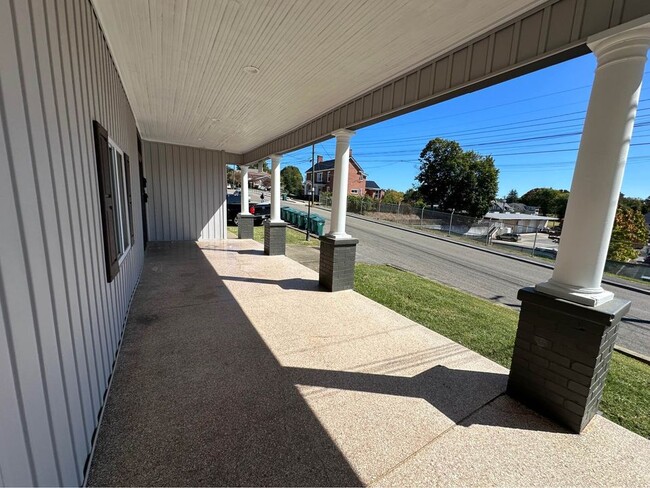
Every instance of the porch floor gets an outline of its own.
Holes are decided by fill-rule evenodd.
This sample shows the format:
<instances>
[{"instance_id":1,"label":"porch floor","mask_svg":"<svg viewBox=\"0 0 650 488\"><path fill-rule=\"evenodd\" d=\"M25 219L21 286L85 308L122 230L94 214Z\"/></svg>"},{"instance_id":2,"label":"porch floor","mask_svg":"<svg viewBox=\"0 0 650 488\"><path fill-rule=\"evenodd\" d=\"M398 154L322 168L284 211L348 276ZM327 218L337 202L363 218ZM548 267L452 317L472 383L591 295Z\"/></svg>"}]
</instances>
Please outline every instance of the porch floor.
<instances>
[{"instance_id":1,"label":"porch floor","mask_svg":"<svg viewBox=\"0 0 650 488\"><path fill-rule=\"evenodd\" d=\"M617 485L650 486L650 442L597 415L582 435L571 434L504 395L508 370L352 291L329 293L319 290L317 273L286 257L264 257L261 245L247 239L194 243L150 243L141 280L133 302L89 473L89 485L428 485Z\"/></svg>"}]
</instances>

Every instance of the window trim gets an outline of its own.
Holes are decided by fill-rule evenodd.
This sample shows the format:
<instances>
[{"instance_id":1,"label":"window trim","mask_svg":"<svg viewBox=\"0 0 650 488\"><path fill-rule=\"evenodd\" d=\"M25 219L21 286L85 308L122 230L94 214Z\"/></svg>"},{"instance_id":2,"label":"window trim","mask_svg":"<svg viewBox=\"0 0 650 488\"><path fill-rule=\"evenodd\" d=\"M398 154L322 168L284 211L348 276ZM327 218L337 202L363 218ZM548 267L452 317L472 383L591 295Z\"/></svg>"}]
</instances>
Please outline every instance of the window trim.
<instances>
[{"instance_id":1,"label":"window trim","mask_svg":"<svg viewBox=\"0 0 650 488\"><path fill-rule=\"evenodd\" d=\"M358 195L359 193L359 189L355 188L354 188L350 190L352 195L353 194Z\"/></svg>"},{"instance_id":2,"label":"window trim","mask_svg":"<svg viewBox=\"0 0 650 488\"><path fill-rule=\"evenodd\" d=\"M124 251L120 254L118 247L118 265L121 265L133 246L131 240L131 225L128 214L128 193L125 159L125 152L119 147L115 141L108 137L109 149L109 155L111 154L110 150L112 147L114 156L110 164L113 165L113 169L117 170L117 159L114 154L119 153L121 157L121 162L122 188L115 195L115 206L117 211L116 226L115 231L122 243L122 247L126 241ZM118 179L120 174L116 171L114 173L115 178ZM124 223L126 223L126 235L123 235L124 229ZM120 183L118 180L116 183Z\"/></svg>"},{"instance_id":3,"label":"window trim","mask_svg":"<svg viewBox=\"0 0 650 488\"><path fill-rule=\"evenodd\" d=\"M318 183L322 183L322 172L317 172L316 179L316 180Z\"/></svg>"}]
</instances>

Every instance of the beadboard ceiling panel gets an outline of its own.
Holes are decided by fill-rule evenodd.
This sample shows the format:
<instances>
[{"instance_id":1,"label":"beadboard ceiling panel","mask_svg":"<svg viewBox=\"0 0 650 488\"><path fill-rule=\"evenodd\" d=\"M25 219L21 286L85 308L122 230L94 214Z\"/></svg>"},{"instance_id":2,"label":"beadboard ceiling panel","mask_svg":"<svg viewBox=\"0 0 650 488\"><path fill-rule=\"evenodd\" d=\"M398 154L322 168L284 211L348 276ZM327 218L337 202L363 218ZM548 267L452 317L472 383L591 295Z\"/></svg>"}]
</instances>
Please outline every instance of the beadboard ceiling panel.
<instances>
[{"instance_id":1,"label":"beadboard ceiling panel","mask_svg":"<svg viewBox=\"0 0 650 488\"><path fill-rule=\"evenodd\" d=\"M92 0L116 62L144 139L243 153L279 136L326 111L450 49L539 4L539 0L223 0ZM247 65L259 68L258 74L243 71Z\"/></svg>"}]
</instances>

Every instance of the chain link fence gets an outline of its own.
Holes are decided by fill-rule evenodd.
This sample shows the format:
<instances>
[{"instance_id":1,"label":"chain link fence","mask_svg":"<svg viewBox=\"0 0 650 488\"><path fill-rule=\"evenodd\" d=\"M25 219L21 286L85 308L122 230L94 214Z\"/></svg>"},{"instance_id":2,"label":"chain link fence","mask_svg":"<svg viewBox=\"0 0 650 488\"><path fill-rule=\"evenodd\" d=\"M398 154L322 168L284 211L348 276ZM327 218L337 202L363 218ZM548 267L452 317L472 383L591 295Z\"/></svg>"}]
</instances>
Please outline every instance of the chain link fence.
<instances>
[{"instance_id":1,"label":"chain link fence","mask_svg":"<svg viewBox=\"0 0 650 488\"><path fill-rule=\"evenodd\" d=\"M461 214L444 212L425 207L419 207L405 203L395 204L388 204L373 199L356 197L348 197L347 212L364 215L370 218L392 222L397 224L435 233L460 236L469 239L486 242L504 234L510 234L535 233L540 228L518 225L507 225L501 222L483 218L476 218ZM319 197L319 205L331 208L331 194L321 193Z\"/></svg>"},{"instance_id":2,"label":"chain link fence","mask_svg":"<svg viewBox=\"0 0 650 488\"><path fill-rule=\"evenodd\" d=\"M461 214L442 212L431 208L414 206L406 203L389 204L368 198L348 196L347 211L371 218L388 222L439 235L452 236L481 245L498 245L502 249L534 257L539 257L551 260L556 259L559 236L555 236L553 230L543 227L544 220L537 226L528 226L482 218L476 218ZM650 283L650 265L639 263L627 263L607 261L605 268L606 272ZM332 198L331 194L322 192L319 196L319 204L323 207L331 208Z\"/></svg>"}]
</instances>

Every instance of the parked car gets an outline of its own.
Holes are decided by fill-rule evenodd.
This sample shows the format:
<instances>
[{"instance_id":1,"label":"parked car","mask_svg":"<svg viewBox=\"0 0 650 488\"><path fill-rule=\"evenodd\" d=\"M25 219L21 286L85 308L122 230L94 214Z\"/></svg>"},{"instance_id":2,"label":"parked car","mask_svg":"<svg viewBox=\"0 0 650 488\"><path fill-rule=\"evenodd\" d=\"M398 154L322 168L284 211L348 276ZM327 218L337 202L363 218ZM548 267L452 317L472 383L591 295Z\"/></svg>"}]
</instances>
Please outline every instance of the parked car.
<instances>
[{"instance_id":1,"label":"parked car","mask_svg":"<svg viewBox=\"0 0 650 488\"><path fill-rule=\"evenodd\" d=\"M513 233L504 233L496 236L497 241L498 240L516 242L521 240L521 236L519 234Z\"/></svg>"},{"instance_id":2,"label":"parked car","mask_svg":"<svg viewBox=\"0 0 650 488\"><path fill-rule=\"evenodd\" d=\"M241 210L241 195L237 193L235 194L227 194L227 220L235 225L238 225L238 215ZM264 207L268 204L261 204L249 203L249 212L255 216L254 225L261 225L270 214L270 204L268 210ZM261 207L258 212L258 206Z\"/></svg>"},{"instance_id":3,"label":"parked car","mask_svg":"<svg viewBox=\"0 0 650 488\"><path fill-rule=\"evenodd\" d=\"M257 203L255 206L255 213L256 217L259 216L262 218L262 221L266 219L270 218L271 212L271 206L270 202L263 202L261 203Z\"/></svg>"}]
</instances>

